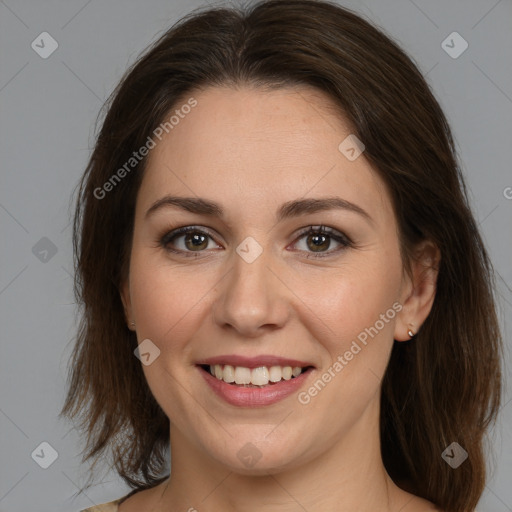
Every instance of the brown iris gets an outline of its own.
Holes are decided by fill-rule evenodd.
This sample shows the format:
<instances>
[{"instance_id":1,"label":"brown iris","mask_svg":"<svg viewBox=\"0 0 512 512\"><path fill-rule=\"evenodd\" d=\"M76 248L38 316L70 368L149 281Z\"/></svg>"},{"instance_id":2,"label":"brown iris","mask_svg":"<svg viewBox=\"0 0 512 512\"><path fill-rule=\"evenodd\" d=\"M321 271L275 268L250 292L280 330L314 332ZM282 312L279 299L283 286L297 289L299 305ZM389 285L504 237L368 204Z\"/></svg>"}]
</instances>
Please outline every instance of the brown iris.
<instances>
[{"instance_id":1,"label":"brown iris","mask_svg":"<svg viewBox=\"0 0 512 512\"><path fill-rule=\"evenodd\" d=\"M208 245L208 237L203 234L197 233L189 233L185 235L185 244L188 249L193 250L198 250L205 249Z\"/></svg>"},{"instance_id":2,"label":"brown iris","mask_svg":"<svg viewBox=\"0 0 512 512\"><path fill-rule=\"evenodd\" d=\"M312 249L315 252L320 252L324 249L328 249L329 245L330 245L328 236L321 234L312 234L307 237L307 241L308 247ZM308 244L311 241L313 241L313 245Z\"/></svg>"}]
</instances>

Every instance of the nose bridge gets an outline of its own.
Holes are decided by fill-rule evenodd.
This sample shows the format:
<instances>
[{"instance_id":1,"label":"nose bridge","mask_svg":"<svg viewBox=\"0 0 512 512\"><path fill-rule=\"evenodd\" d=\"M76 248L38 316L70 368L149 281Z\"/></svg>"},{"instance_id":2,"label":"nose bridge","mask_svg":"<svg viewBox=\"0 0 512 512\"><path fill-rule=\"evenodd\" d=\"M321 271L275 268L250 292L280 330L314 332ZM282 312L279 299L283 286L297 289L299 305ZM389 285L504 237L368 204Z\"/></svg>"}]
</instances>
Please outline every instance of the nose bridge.
<instances>
[{"instance_id":1,"label":"nose bridge","mask_svg":"<svg viewBox=\"0 0 512 512\"><path fill-rule=\"evenodd\" d=\"M226 277L215 310L215 320L220 326L230 325L246 336L255 335L260 328L266 325L279 326L285 321L287 308L286 301L278 281L271 270L272 250L264 249L254 238L248 237L237 247L232 259L232 268Z\"/></svg>"}]
</instances>

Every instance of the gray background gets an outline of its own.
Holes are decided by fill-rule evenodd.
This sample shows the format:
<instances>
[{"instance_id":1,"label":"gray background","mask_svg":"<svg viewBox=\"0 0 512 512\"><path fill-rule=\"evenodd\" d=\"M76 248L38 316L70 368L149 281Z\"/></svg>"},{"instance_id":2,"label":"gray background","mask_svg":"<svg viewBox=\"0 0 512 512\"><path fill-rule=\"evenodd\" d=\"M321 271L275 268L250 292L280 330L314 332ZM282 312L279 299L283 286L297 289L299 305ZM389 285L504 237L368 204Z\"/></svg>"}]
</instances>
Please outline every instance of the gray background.
<instances>
[{"instance_id":1,"label":"gray background","mask_svg":"<svg viewBox=\"0 0 512 512\"><path fill-rule=\"evenodd\" d=\"M71 512L119 497L130 490L113 473L98 474L98 485L77 496L84 482L85 467L80 465L80 439L70 424L56 419L64 398L66 370L75 326L75 310L72 286L71 216L68 207L71 193L85 166L93 143L94 125L100 107L127 67L149 43L181 16L206 2L178 0L123 1L75 0L0 0L0 145L1 153L0 222L2 238L0 281L1 370L0 393L0 511ZM499 275L500 311L506 344L506 368L511 369L512 203L511 142L512 124L512 0L433 0L339 1L360 12L397 40L415 60L430 82L453 128L476 215ZM497 468L488 483L478 511L512 511L512 389L508 382L499 423L491 434ZM468 49L457 58L450 57L440 44L455 30L469 43ZM58 453L58 457L48 469L42 469L31 455L41 442L48 442ZM45 30L58 42L58 49L45 60L30 45Z\"/></svg>"}]
</instances>

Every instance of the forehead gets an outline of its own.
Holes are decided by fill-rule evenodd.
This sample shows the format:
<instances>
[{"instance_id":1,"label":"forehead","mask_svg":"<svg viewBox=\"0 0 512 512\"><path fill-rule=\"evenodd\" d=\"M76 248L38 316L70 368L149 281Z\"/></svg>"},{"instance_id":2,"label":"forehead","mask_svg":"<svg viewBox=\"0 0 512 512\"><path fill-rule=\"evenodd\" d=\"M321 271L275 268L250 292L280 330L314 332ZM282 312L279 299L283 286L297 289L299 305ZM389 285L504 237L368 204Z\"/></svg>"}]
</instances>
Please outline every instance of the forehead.
<instances>
[{"instance_id":1,"label":"forehead","mask_svg":"<svg viewBox=\"0 0 512 512\"><path fill-rule=\"evenodd\" d=\"M233 214L237 213L237 205L252 209L275 208L283 202L305 196L340 195L346 200L363 204L376 213L384 214L390 207L381 179L362 155L351 162L339 149L339 145L352 133L350 127L336 107L324 93L310 88L300 87L266 90L251 88L213 87L190 94L198 104L186 114L182 113L179 120L150 152L139 196L142 207L149 207L151 203L168 192L178 195L207 197L226 206L227 214L233 206ZM174 106L173 113L189 100L188 96L183 102Z\"/></svg>"}]
</instances>

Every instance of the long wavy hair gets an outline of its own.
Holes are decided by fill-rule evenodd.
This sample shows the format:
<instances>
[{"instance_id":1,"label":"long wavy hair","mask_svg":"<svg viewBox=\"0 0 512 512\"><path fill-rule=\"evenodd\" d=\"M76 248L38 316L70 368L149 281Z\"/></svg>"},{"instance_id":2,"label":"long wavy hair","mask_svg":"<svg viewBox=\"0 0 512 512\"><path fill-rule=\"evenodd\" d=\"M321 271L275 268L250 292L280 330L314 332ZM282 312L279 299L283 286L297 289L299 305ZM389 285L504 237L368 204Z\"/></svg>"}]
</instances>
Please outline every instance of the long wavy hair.
<instances>
[{"instance_id":1,"label":"long wavy hair","mask_svg":"<svg viewBox=\"0 0 512 512\"><path fill-rule=\"evenodd\" d=\"M387 185L397 220L404 268L411 260L415 244L429 238L441 251L436 294L431 312L412 342L394 344L382 385L380 433L384 466L393 480L405 490L429 500L447 512L460 512L474 509L484 488L486 476L484 446L486 430L495 419L500 405L502 341L496 314L494 272L470 207L450 128L438 103L416 65L391 38L355 13L330 2L309 0L269 0L248 7L210 8L194 11L169 29L131 66L104 106L101 127L89 162L77 189L73 234L75 262L75 295L80 307L80 321L69 368L67 396L61 414L79 422L78 428L88 437L82 460L96 462L108 452L112 466L132 488L142 490L162 482L169 445L169 420L152 395L134 350L137 346L136 335L127 328L119 287L127 276L137 194L147 161L144 157L103 195L104 186L188 94L212 86L253 86L271 88L302 85L314 87L328 95L365 146L365 156ZM440 456L454 440L468 452L468 459L455 471Z\"/></svg>"}]
</instances>

